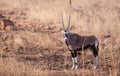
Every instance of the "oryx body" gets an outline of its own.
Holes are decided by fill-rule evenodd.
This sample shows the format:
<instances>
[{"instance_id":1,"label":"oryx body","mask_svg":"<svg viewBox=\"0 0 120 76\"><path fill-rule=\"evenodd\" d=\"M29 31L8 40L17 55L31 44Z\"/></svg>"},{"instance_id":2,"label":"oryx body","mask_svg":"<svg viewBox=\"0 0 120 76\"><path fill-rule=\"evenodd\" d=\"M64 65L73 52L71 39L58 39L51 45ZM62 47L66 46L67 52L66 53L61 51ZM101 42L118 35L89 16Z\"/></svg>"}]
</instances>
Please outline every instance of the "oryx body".
<instances>
[{"instance_id":1,"label":"oryx body","mask_svg":"<svg viewBox=\"0 0 120 76\"><path fill-rule=\"evenodd\" d=\"M90 49L92 52L95 58L95 64L94 68L97 68L98 66L98 53L99 47L98 49L99 43L98 39L94 36L81 36L77 34L73 33L70 33L69 27L70 23L70 17L69 15L69 20L67 29L65 29L63 19L63 15L62 17L62 27L63 25L62 33L63 31L65 41L68 48L71 52L72 59L73 61L73 65L71 69L77 69L78 68L77 61L77 51L80 51L90 48Z\"/></svg>"}]
</instances>

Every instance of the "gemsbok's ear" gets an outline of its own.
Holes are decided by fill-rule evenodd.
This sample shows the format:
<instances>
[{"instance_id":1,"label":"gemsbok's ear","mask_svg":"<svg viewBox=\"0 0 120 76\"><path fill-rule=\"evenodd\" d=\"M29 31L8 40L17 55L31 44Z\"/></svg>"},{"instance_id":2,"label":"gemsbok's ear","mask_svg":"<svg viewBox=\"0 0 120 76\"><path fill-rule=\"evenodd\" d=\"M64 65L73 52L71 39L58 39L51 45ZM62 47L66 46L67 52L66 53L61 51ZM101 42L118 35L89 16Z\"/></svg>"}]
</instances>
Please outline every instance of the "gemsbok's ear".
<instances>
[{"instance_id":1,"label":"gemsbok's ear","mask_svg":"<svg viewBox=\"0 0 120 76\"><path fill-rule=\"evenodd\" d=\"M60 28L60 30L62 33L66 33L65 32L63 28Z\"/></svg>"}]
</instances>

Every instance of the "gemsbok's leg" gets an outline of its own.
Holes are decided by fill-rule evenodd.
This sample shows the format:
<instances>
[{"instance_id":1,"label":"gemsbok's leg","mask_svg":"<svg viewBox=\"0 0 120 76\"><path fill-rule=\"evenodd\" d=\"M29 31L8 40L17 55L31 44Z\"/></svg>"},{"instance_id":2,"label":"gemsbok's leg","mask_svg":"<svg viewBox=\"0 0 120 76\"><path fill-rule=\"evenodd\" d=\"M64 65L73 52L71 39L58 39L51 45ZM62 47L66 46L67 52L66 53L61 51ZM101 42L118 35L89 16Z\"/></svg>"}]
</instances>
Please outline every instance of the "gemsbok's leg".
<instances>
[{"instance_id":1,"label":"gemsbok's leg","mask_svg":"<svg viewBox=\"0 0 120 76\"><path fill-rule=\"evenodd\" d=\"M98 67L98 54L95 58L95 64L94 69L97 69Z\"/></svg>"},{"instance_id":2,"label":"gemsbok's leg","mask_svg":"<svg viewBox=\"0 0 120 76\"><path fill-rule=\"evenodd\" d=\"M97 48L93 46L92 48L93 54L95 58L95 63L94 61L95 66L94 64L94 69L97 69L98 67L98 49Z\"/></svg>"},{"instance_id":3,"label":"gemsbok's leg","mask_svg":"<svg viewBox=\"0 0 120 76\"><path fill-rule=\"evenodd\" d=\"M75 51L71 51L72 58L73 64L71 69L77 69L78 68L77 59L77 52Z\"/></svg>"}]
</instances>

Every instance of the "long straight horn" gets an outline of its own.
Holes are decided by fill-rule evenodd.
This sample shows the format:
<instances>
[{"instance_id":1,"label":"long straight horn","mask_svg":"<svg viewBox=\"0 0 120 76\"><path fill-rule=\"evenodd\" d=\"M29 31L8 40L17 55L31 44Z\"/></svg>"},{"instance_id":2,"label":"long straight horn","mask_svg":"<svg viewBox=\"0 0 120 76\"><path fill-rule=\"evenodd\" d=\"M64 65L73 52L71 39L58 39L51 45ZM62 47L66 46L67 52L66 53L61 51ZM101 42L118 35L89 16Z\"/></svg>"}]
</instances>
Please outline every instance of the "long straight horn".
<instances>
[{"instance_id":1,"label":"long straight horn","mask_svg":"<svg viewBox=\"0 0 120 76\"><path fill-rule=\"evenodd\" d=\"M68 24L67 30L69 30L70 22L70 18L71 18L69 13L69 17Z\"/></svg>"},{"instance_id":2,"label":"long straight horn","mask_svg":"<svg viewBox=\"0 0 120 76\"><path fill-rule=\"evenodd\" d=\"M63 30L65 30L63 18L63 14L61 15L62 17L62 24Z\"/></svg>"}]
</instances>

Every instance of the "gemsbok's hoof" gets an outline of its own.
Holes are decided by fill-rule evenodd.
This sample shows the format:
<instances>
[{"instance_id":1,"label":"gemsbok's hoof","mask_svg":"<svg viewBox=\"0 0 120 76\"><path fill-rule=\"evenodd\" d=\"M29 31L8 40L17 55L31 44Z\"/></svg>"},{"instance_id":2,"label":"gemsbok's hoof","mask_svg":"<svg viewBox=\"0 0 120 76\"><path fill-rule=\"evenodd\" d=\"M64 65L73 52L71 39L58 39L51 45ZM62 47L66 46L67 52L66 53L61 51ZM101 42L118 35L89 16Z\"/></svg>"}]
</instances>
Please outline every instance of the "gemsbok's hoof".
<instances>
[{"instance_id":1,"label":"gemsbok's hoof","mask_svg":"<svg viewBox=\"0 0 120 76\"><path fill-rule=\"evenodd\" d=\"M98 69L98 66L94 66L94 69Z\"/></svg>"},{"instance_id":2,"label":"gemsbok's hoof","mask_svg":"<svg viewBox=\"0 0 120 76\"><path fill-rule=\"evenodd\" d=\"M76 71L78 69L78 65L76 65L75 68Z\"/></svg>"},{"instance_id":3,"label":"gemsbok's hoof","mask_svg":"<svg viewBox=\"0 0 120 76\"><path fill-rule=\"evenodd\" d=\"M78 65L74 65L76 66L71 67L71 70L77 70L78 69Z\"/></svg>"}]
</instances>

